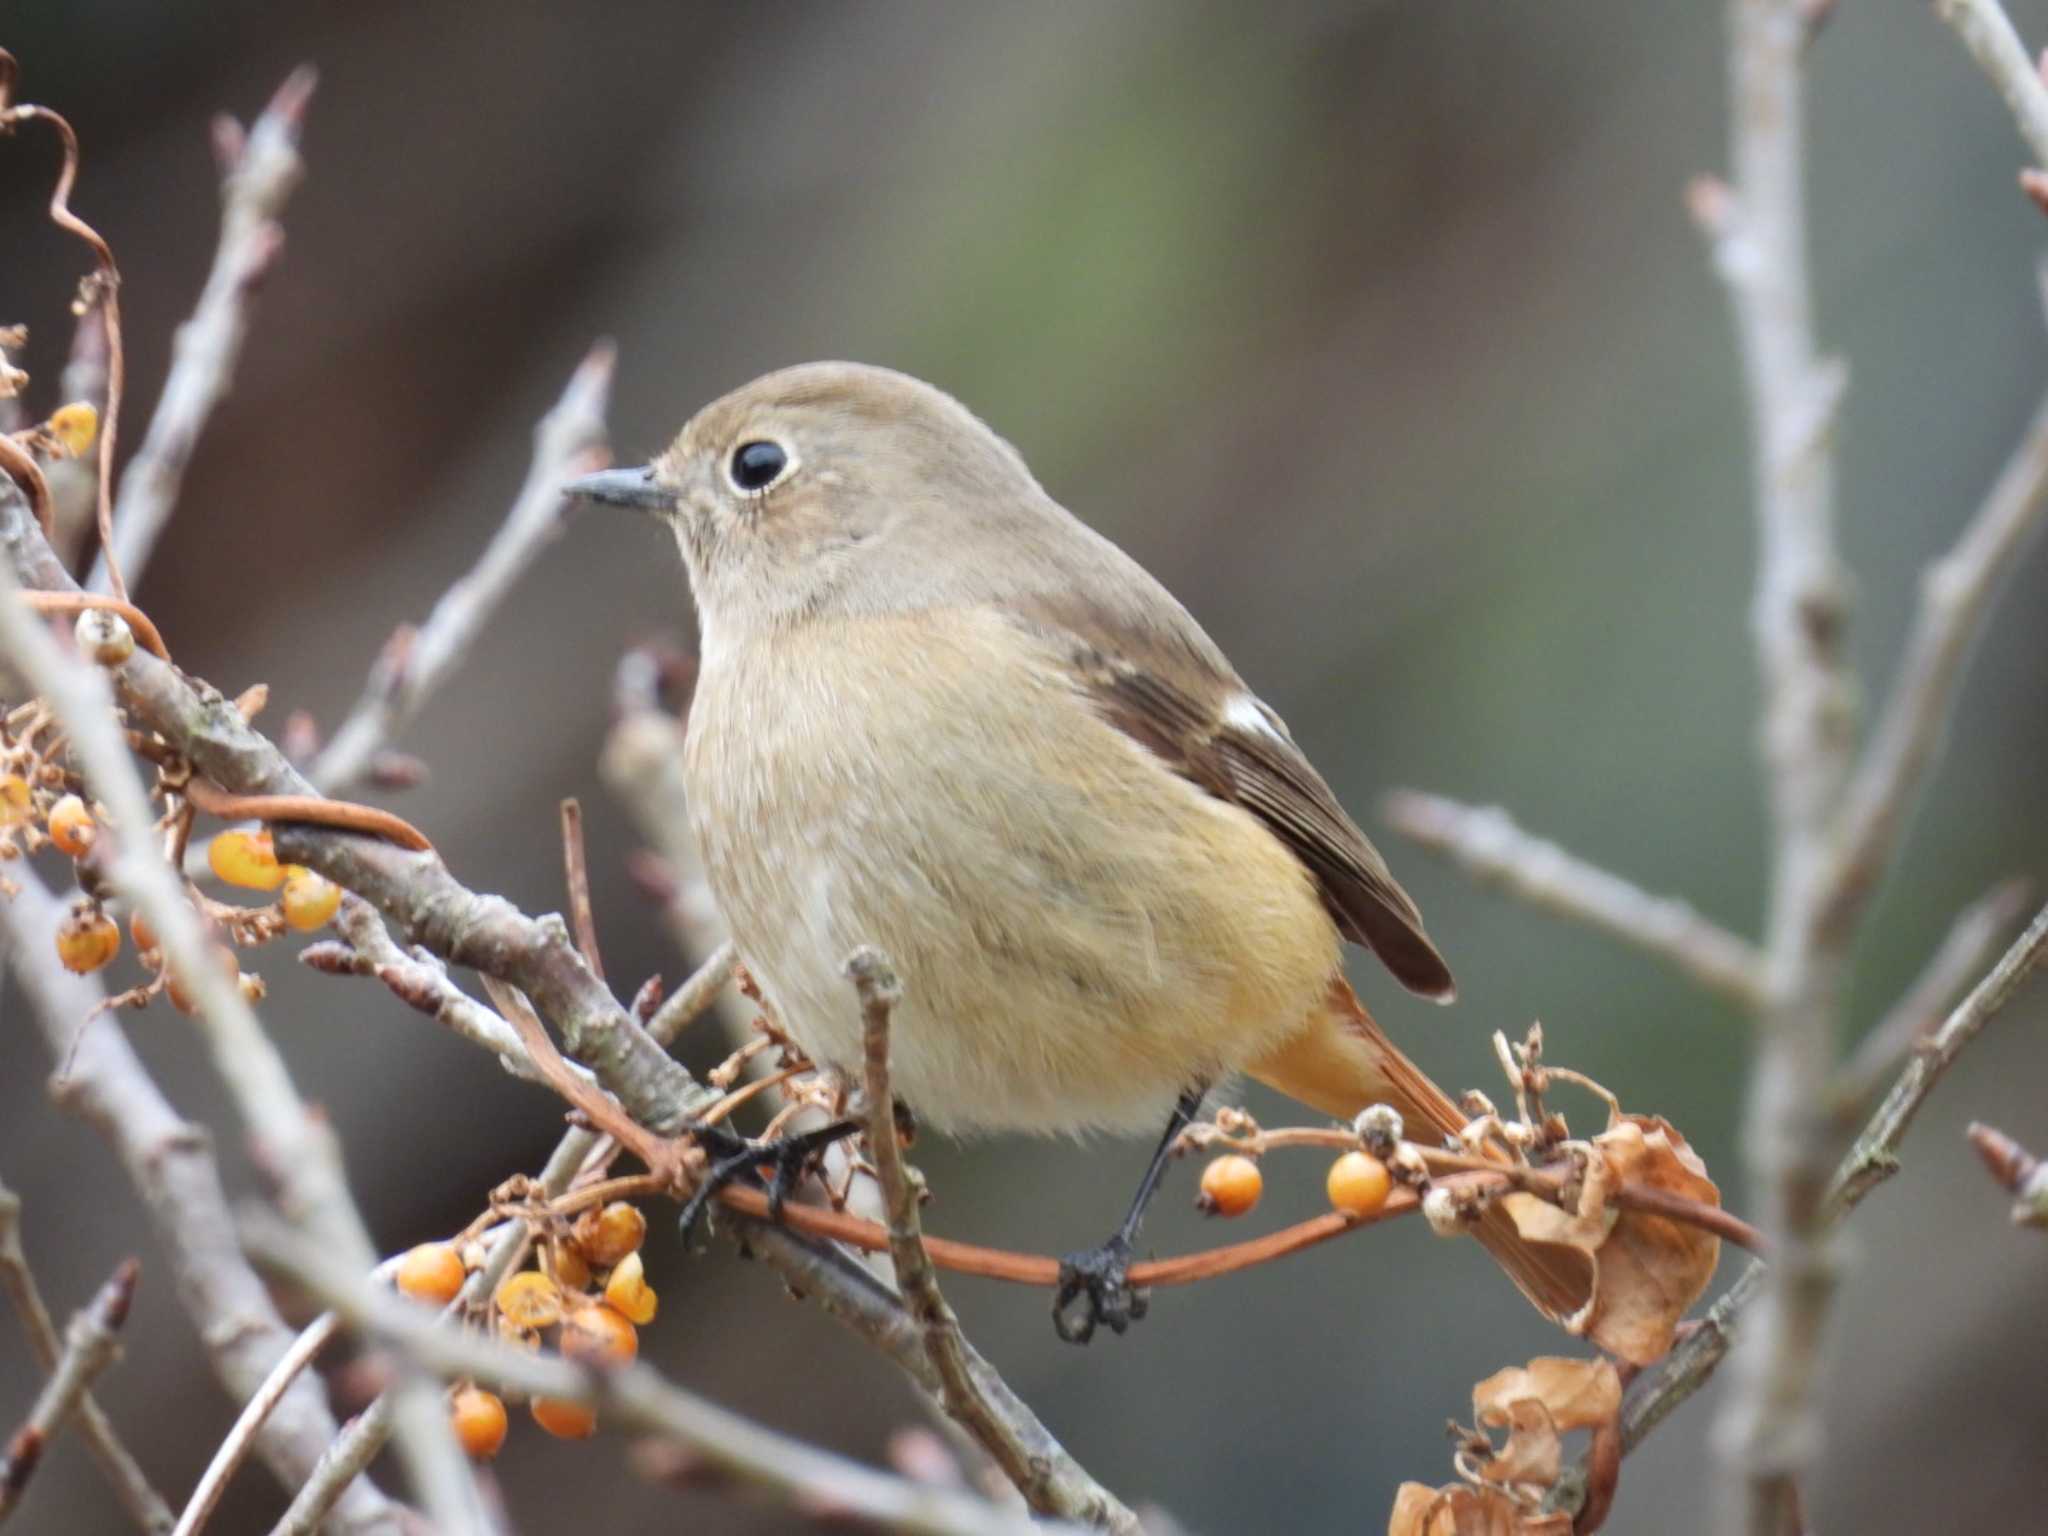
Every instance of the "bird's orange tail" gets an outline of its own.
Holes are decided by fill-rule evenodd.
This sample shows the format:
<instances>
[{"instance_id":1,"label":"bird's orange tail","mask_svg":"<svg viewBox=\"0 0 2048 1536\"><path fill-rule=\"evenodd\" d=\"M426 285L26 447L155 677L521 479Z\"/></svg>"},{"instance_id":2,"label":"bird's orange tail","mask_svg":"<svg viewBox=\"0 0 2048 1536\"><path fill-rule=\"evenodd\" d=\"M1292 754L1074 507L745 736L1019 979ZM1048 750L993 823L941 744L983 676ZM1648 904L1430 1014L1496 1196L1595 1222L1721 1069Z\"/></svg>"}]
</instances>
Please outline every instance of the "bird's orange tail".
<instances>
[{"instance_id":1,"label":"bird's orange tail","mask_svg":"<svg viewBox=\"0 0 2048 1536\"><path fill-rule=\"evenodd\" d=\"M1347 1121L1369 1105L1387 1103L1401 1115L1409 1139L1426 1142L1458 1132L1469 1118L1388 1039L1341 976L1333 982L1327 1006L1290 1044L1249 1066L1249 1076L1315 1109ZM1578 1311L1589 1297L1590 1267L1573 1251L1522 1239L1505 1211L1490 1208L1482 1217L1474 1234L1533 1303L1556 1318Z\"/></svg>"}]
</instances>

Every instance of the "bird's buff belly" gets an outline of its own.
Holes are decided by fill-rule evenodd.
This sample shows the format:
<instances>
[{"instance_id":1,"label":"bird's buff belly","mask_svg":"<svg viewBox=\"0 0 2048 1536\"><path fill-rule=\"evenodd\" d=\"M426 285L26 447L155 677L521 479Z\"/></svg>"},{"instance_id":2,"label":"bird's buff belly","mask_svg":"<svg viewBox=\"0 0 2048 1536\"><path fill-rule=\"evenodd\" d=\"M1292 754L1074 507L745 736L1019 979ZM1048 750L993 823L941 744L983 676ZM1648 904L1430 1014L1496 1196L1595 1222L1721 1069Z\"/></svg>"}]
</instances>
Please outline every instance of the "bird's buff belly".
<instances>
[{"instance_id":1,"label":"bird's buff belly","mask_svg":"<svg viewBox=\"0 0 2048 1536\"><path fill-rule=\"evenodd\" d=\"M1255 818L1178 777L1064 690L1037 677L974 677L971 634L951 640L969 654L933 662L929 632L921 658L976 692L983 729L994 699L1011 729L1001 758L974 757L975 743L950 741L944 717L906 722L885 706L852 735L809 731L799 708L770 711L706 678L693 709L690 767L694 820L715 892L743 959L797 1040L821 1063L856 1077L862 1049L859 1003L843 962L864 943L889 955L905 986L891 1029L893 1086L924 1122L942 1129L1068 1132L1153 1128L1182 1089L1230 1073L1301 1031L1337 969L1339 941L1305 869ZM834 672L849 660L843 649L824 658ZM818 688L846 681L812 674Z\"/></svg>"}]
</instances>

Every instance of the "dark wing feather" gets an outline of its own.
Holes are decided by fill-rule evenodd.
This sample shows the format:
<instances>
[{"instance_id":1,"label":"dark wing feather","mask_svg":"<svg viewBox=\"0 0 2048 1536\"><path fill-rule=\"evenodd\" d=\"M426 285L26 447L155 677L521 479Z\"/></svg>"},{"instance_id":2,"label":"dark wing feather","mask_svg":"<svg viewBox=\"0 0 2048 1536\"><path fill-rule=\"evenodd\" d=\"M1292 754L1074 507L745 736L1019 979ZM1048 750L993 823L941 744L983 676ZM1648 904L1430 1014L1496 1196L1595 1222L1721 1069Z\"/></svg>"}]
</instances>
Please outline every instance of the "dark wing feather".
<instances>
[{"instance_id":1,"label":"dark wing feather","mask_svg":"<svg viewBox=\"0 0 2048 1536\"><path fill-rule=\"evenodd\" d=\"M1273 732L1239 727L1226 716L1233 700L1254 698L1188 618L1185 631L1112 634L1098 612L1078 611L1069 603L1028 605L1027 622L1066 649L1077 680L1108 720L1200 787L1255 814L1290 847L1316 879L1325 905L1345 937L1370 947L1401 983L1417 993L1447 1001L1456 994L1451 973L1424 930L1421 915L1370 841L1342 809L1330 788L1292 741L1278 717L1259 705Z\"/></svg>"}]
</instances>

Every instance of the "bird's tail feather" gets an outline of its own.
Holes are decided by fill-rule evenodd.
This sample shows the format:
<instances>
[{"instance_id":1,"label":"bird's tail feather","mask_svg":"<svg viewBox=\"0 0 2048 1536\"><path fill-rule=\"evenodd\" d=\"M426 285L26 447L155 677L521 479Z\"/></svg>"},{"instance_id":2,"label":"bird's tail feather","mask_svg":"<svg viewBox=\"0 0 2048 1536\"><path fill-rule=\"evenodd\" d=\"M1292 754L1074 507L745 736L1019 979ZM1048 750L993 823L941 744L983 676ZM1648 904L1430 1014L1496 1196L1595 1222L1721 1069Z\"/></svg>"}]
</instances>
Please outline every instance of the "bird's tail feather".
<instances>
[{"instance_id":1,"label":"bird's tail feather","mask_svg":"<svg viewBox=\"0 0 2048 1536\"><path fill-rule=\"evenodd\" d=\"M1310 1107L1347 1120L1369 1105L1386 1103L1402 1116L1408 1139L1427 1143L1457 1133L1468 1120L1453 1101L1390 1041L1341 977L1333 982L1326 1007L1291 1043L1250 1066L1249 1075ZM1591 1275L1585 1260L1571 1250L1524 1240L1505 1211L1494 1207L1482 1215L1474 1234L1530 1300L1551 1316L1562 1318L1579 1310L1588 1298Z\"/></svg>"}]
</instances>

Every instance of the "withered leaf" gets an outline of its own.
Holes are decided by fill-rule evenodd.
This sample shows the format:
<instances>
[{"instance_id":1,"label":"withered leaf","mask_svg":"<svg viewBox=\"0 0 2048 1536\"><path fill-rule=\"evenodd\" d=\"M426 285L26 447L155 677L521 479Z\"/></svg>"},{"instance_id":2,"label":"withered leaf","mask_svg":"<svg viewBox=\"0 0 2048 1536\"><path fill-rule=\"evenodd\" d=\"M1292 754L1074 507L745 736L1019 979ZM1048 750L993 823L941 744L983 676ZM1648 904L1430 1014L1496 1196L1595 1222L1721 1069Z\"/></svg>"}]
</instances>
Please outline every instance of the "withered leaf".
<instances>
[{"instance_id":1,"label":"withered leaf","mask_svg":"<svg viewBox=\"0 0 2048 1536\"><path fill-rule=\"evenodd\" d=\"M1562 1513L1542 1514L1521 1510L1511 1499L1493 1490L1454 1484L1439 1489L1408 1481L1399 1488L1388 1525L1388 1536L1571 1536L1571 1517Z\"/></svg>"},{"instance_id":2,"label":"withered leaf","mask_svg":"<svg viewBox=\"0 0 2048 1536\"><path fill-rule=\"evenodd\" d=\"M1613 1191L1624 1181L1649 1186L1717 1206L1720 1197L1703 1164L1676 1129L1657 1116L1624 1115L1593 1139L1576 1205L1567 1211L1525 1192L1509 1192L1499 1200L1525 1239L1576 1248L1593 1262L1594 1280L1590 1300L1576 1313L1556 1318L1565 1328L1633 1364L1648 1365L1668 1352L1680 1319L1708 1285L1719 1257L1719 1238L1702 1229L1667 1218L1613 1206Z\"/></svg>"},{"instance_id":3,"label":"withered leaf","mask_svg":"<svg viewBox=\"0 0 2048 1536\"><path fill-rule=\"evenodd\" d=\"M1531 1360L1526 1366L1505 1368L1475 1385L1473 1392L1474 1414L1483 1426L1498 1427L1511 1421L1509 1410L1514 1403L1530 1398L1543 1404L1559 1433L1596 1426L1612 1418L1619 1408L1622 1388L1617 1370L1609 1360L1545 1356Z\"/></svg>"}]
</instances>

